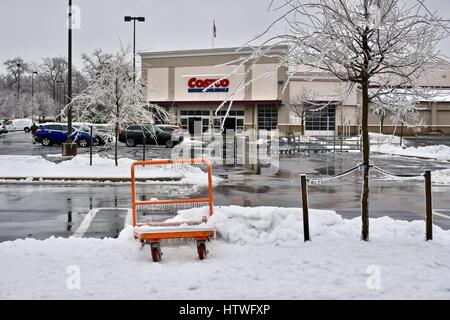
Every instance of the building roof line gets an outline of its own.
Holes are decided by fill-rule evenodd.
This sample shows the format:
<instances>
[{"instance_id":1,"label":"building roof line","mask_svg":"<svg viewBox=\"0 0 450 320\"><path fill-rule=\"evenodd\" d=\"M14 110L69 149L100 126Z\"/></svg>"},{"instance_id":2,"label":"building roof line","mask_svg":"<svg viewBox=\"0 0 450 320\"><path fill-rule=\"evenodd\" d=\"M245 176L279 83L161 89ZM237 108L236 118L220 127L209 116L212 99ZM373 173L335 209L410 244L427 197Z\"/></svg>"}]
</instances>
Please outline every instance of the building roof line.
<instances>
[{"instance_id":1,"label":"building roof line","mask_svg":"<svg viewBox=\"0 0 450 320\"><path fill-rule=\"evenodd\" d=\"M137 53L143 58L158 58L181 57L204 56L231 55L240 55L252 53L253 49L250 47L229 47L225 48L220 48L198 49L179 50L165 51L141 51ZM287 50L288 46L280 45L279 46L275 46L271 49L271 53L277 53L275 52L283 53Z\"/></svg>"}]
</instances>

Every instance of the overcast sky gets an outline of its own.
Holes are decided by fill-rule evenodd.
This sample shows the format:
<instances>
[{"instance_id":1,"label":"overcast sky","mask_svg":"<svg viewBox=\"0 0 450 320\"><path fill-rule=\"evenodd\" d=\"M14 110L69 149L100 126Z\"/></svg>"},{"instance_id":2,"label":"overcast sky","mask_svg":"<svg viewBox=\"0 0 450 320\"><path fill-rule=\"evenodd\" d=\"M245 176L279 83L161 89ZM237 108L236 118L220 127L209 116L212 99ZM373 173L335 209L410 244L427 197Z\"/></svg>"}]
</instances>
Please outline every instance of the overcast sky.
<instances>
[{"instance_id":1,"label":"overcast sky","mask_svg":"<svg viewBox=\"0 0 450 320\"><path fill-rule=\"evenodd\" d=\"M108 52L117 52L122 43L125 47L132 43L132 24L123 22L123 15L145 16L147 21L137 25L137 49L154 51L202 48L211 48L212 20L216 18L217 36L214 47L224 47L239 46L264 29L272 22L276 14L266 10L270 0L101 0L72 0L80 8L81 20L81 28L74 31L73 48L75 65L80 66L80 53L88 53L99 47ZM0 73L5 71L3 63L6 59L20 56L26 60L39 62L42 57L67 55L67 41L66 20L67 0L0 0ZM450 17L450 0L427 0L433 9L438 9L441 16ZM450 43L445 43L442 48L450 54Z\"/></svg>"}]
</instances>

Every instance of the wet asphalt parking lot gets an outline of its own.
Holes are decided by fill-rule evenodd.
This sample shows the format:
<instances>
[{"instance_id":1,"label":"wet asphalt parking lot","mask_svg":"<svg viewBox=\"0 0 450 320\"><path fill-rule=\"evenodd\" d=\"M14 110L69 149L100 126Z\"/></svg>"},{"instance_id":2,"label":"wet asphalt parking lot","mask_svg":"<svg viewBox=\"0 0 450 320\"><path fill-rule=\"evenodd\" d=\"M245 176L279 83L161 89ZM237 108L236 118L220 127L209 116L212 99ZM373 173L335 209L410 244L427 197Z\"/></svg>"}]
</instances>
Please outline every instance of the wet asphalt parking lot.
<instances>
[{"instance_id":1,"label":"wet asphalt parking lot","mask_svg":"<svg viewBox=\"0 0 450 320\"><path fill-rule=\"evenodd\" d=\"M46 184L2 183L0 187L0 242L28 237L43 239L53 236L108 237L116 237L123 227L131 205L130 186L126 184ZM218 166L214 167L214 174L224 178L214 190L214 205L267 206L300 207L300 174L304 173L311 177L326 177L347 170L360 162L360 155L356 153L342 153L344 154L281 155L279 171L272 175L260 175L243 168ZM370 208L372 217L389 215L393 218L410 221L424 219L424 187L422 181L395 181L374 173L371 178ZM346 218L359 217L361 183L360 173L356 172L341 179L308 186L310 207L318 209L334 209ZM47 156L61 153L61 146L44 147L38 144L32 145L30 134L20 133L9 133L0 137L0 155L40 155L51 160L56 158ZM390 172L419 174L426 170L450 169L450 163L377 155L372 155L372 162ZM162 199L169 197L174 198L205 195L207 190L193 186L145 185L143 191L147 196ZM442 228L450 229L450 186L433 186L433 202L436 213L433 221ZM170 150L163 147L147 146L146 153L148 158L170 158ZM137 159L142 158L142 147L130 148L120 145L119 156ZM112 155L112 148L97 147L93 150L104 156ZM87 153L89 149L80 149L80 153Z\"/></svg>"}]
</instances>

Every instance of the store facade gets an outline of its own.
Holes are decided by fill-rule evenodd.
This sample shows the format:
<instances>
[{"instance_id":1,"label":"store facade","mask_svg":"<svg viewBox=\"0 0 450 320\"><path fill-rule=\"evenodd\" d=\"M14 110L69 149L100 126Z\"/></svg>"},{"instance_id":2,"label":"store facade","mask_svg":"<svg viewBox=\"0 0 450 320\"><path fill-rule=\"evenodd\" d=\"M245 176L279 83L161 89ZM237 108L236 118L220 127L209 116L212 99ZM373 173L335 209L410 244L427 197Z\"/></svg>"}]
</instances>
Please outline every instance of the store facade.
<instances>
[{"instance_id":1,"label":"store facade","mask_svg":"<svg viewBox=\"0 0 450 320\"><path fill-rule=\"evenodd\" d=\"M288 91L281 92L287 78L287 72L283 67L276 69L277 58L265 58L253 66L249 65L227 64L249 55L247 51L237 52L235 47L225 49L212 49L163 52L144 52L140 54L142 59L142 78L147 85L149 102L166 107L170 115L170 122L181 126L185 130L193 134L196 129L205 132L220 132L222 122L224 130L233 130L240 132L249 129L261 129L272 130L289 125L289 107L287 101L289 97ZM232 108L228 111L228 104L221 109L217 111L218 106L235 91ZM262 76L244 88L241 83L252 78ZM273 48L273 53L282 53L285 47ZM205 91L212 83L212 87Z\"/></svg>"},{"instance_id":2,"label":"store facade","mask_svg":"<svg viewBox=\"0 0 450 320\"><path fill-rule=\"evenodd\" d=\"M273 47L270 55L261 59L254 66L249 63L241 65L237 62L252 52L233 48L170 51L160 52L141 52L142 65L141 76L147 87L148 101L165 107L170 115L170 123L180 125L186 132L220 132L221 124L225 130L233 130L238 133L249 129L260 130L278 130L281 135L298 134L302 132L312 135L356 134L360 130L361 116L360 108L361 94L354 88L350 90L348 85L325 73L318 73L306 67L295 70L295 74L287 75L292 71L283 66L276 68L279 61L277 57L284 54L288 49L284 46ZM450 67L441 66L435 70L431 67L429 75L421 80L421 85L441 88L441 96L429 101L423 101L420 112L423 122L422 127L406 130L410 133L437 130L450 133L450 123L447 119L450 112ZM294 112L292 106L305 101L313 102L315 112L306 112L303 120ZM370 131L379 132L379 117L371 113L369 119ZM234 92L233 105L227 115L227 105L217 111L218 106ZM386 133L393 132L398 125L387 118L384 122ZM252 79L252 83L244 88L243 83Z\"/></svg>"}]
</instances>

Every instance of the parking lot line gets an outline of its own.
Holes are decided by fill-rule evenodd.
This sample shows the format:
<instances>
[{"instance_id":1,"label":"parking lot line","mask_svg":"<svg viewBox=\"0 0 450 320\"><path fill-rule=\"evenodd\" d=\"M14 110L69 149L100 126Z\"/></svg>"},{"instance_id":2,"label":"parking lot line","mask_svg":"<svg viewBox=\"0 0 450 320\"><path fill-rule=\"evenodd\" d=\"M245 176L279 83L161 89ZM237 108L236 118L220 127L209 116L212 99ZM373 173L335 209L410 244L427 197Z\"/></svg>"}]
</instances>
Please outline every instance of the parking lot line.
<instances>
[{"instance_id":1,"label":"parking lot line","mask_svg":"<svg viewBox=\"0 0 450 320\"><path fill-rule=\"evenodd\" d=\"M89 212L84 218L82 222L78 228L73 235L73 237L78 238L82 238L84 234L85 234L96 215L100 210L101 209L93 209L89 211Z\"/></svg>"},{"instance_id":2,"label":"parking lot line","mask_svg":"<svg viewBox=\"0 0 450 320\"><path fill-rule=\"evenodd\" d=\"M433 210L433 214L440 217L445 218L450 220L450 216L434 211ZM450 210L439 210L442 211L450 212Z\"/></svg>"}]
</instances>

